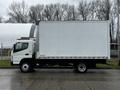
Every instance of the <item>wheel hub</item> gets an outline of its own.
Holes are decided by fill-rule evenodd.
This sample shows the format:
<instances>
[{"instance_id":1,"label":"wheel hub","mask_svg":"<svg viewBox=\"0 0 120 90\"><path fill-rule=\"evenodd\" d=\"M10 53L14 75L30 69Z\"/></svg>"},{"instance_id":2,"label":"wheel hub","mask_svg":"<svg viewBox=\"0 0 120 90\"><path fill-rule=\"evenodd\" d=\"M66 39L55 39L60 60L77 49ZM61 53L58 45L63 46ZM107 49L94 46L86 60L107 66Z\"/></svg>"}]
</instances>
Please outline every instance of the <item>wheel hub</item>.
<instances>
[{"instance_id":1,"label":"wheel hub","mask_svg":"<svg viewBox=\"0 0 120 90\"><path fill-rule=\"evenodd\" d=\"M29 65L27 64L23 64L22 69L24 71L28 71L29 69Z\"/></svg>"},{"instance_id":2,"label":"wheel hub","mask_svg":"<svg viewBox=\"0 0 120 90\"><path fill-rule=\"evenodd\" d=\"M86 71L86 67L84 63L83 65L82 63L78 65L78 71L81 72L85 72Z\"/></svg>"}]
</instances>

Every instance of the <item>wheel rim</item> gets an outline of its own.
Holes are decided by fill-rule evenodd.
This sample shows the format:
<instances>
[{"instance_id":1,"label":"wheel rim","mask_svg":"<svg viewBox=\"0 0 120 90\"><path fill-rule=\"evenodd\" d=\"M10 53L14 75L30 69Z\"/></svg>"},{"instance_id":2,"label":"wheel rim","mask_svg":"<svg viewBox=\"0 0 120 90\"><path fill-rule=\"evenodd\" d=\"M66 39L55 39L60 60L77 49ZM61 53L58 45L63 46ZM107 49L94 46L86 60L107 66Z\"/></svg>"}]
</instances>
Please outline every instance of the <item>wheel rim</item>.
<instances>
[{"instance_id":1,"label":"wheel rim","mask_svg":"<svg viewBox=\"0 0 120 90\"><path fill-rule=\"evenodd\" d=\"M81 62L78 66L78 71L81 72L85 72L86 70L86 65L82 63Z\"/></svg>"},{"instance_id":2,"label":"wheel rim","mask_svg":"<svg viewBox=\"0 0 120 90\"><path fill-rule=\"evenodd\" d=\"M22 65L22 70L24 71L28 71L29 69L29 65L25 63L25 64Z\"/></svg>"}]
</instances>

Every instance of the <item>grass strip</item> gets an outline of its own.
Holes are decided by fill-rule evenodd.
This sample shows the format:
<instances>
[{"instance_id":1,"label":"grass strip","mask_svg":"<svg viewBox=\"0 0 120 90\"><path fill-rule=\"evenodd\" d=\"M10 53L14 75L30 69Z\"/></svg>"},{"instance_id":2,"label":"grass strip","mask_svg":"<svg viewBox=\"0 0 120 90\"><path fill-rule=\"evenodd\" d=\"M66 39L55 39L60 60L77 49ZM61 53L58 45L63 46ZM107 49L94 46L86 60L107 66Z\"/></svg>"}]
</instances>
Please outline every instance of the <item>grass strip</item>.
<instances>
[{"instance_id":1,"label":"grass strip","mask_svg":"<svg viewBox=\"0 0 120 90\"><path fill-rule=\"evenodd\" d=\"M11 67L10 60L0 60L0 67Z\"/></svg>"}]
</instances>

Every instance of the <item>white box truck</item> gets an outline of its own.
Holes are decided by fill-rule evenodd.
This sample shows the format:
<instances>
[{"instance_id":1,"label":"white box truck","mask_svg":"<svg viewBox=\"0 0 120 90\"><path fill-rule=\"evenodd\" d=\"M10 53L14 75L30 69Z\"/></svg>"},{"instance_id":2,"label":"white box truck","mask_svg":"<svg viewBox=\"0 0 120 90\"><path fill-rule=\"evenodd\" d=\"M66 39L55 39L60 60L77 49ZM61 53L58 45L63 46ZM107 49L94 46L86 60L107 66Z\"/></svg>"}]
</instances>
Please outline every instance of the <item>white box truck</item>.
<instances>
[{"instance_id":1,"label":"white box truck","mask_svg":"<svg viewBox=\"0 0 120 90\"><path fill-rule=\"evenodd\" d=\"M48 66L50 65L54 66L56 65L61 67L62 66L73 66L75 71L82 73L86 72L88 68L90 68L96 65L96 63L105 63L106 59L110 59L110 44L109 25L109 21L41 21L34 24L32 26L30 32L30 36L27 38L22 38L16 41L13 48L11 55L11 64L14 65L19 65L21 71L24 72L28 72L32 71L36 67Z\"/></svg>"}]
</instances>

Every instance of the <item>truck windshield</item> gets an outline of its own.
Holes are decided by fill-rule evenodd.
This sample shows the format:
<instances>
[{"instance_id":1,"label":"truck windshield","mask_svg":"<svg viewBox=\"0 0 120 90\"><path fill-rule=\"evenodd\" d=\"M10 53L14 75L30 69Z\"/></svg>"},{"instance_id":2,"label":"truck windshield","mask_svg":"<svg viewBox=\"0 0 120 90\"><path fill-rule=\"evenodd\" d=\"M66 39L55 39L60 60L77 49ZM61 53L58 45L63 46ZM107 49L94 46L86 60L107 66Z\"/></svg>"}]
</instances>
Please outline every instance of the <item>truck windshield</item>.
<instances>
[{"instance_id":1,"label":"truck windshield","mask_svg":"<svg viewBox=\"0 0 120 90\"><path fill-rule=\"evenodd\" d=\"M13 52L16 52L27 49L28 47L28 43L24 42L19 42L14 45L14 48Z\"/></svg>"}]
</instances>

